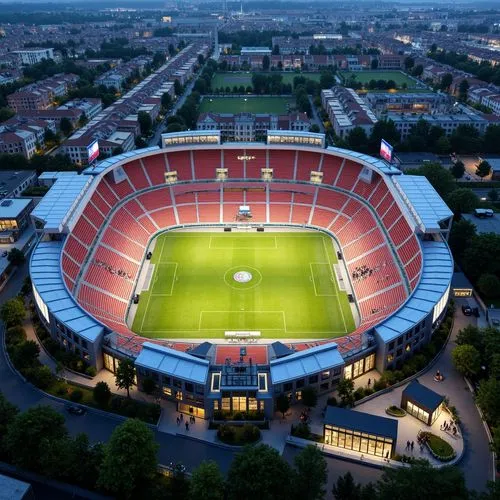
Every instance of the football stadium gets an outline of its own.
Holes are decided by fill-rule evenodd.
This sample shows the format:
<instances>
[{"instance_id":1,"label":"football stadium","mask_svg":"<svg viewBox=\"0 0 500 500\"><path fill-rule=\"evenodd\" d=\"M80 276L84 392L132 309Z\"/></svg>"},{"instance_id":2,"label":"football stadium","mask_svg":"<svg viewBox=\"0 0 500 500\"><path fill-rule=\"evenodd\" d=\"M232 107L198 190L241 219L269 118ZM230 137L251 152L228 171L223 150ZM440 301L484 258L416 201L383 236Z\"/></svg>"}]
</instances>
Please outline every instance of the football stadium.
<instances>
[{"instance_id":1,"label":"football stadium","mask_svg":"<svg viewBox=\"0 0 500 500\"><path fill-rule=\"evenodd\" d=\"M425 177L405 175L387 161L338 148L326 146L323 134L288 131L268 131L266 143L221 143L219 131L193 131L162 135L162 145L121 154L87 167L81 174L54 174L54 185L31 214L40 237L29 262L37 312L54 340L83 358L89 365L115 371L118 361L127 357L135 361L138 387L146 377L155 379L162 397L176 401L178 410L208 419L216 411L257 411L271 418L276 397L285 393L293 401L300 400L303 387L312 386L321 394L333 390L340 377L355 378L371 370L396 369L428 343L444 315L449 295L453 264L447 241L453 215Z\"/></svg>"}]
</instances>

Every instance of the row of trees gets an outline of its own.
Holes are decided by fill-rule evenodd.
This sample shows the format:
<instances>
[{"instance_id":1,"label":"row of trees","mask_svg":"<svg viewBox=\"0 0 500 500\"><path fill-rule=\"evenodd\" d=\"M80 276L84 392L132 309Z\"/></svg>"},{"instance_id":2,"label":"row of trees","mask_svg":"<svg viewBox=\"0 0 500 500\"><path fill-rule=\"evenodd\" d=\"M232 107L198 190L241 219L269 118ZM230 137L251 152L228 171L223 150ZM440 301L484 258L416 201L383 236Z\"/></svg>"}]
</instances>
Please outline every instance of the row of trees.
<instances>
[{"instance_id":1,"label":"row of trees","mask_svg":"<svg viewBox=\"0 0 500 500\"><path fill-rule=\"evenodd\" d=\"M472 125L459 125L452 134L448 137L442 127L431 125L428 121L421 119L412 127L408 136L403 142L401 136L393 121L389 120L380 120L375 124L369 138L364 128L356 127L342 140L338 137L335 143L360 152L377 154L380 146L380 139L383 138L393 145L397 151L429 151L439 154L447 154L451 152L470 154L478 152L500 154L500 125L490 124L482 136Z\"/></svg>"}]
</instances>

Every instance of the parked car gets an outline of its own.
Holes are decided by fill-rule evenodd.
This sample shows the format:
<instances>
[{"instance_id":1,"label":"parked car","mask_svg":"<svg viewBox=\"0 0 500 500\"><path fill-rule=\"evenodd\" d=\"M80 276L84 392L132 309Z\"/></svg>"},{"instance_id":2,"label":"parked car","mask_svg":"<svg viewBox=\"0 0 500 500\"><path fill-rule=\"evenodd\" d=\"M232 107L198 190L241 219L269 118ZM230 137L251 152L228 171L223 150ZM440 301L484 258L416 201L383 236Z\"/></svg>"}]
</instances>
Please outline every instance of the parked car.
<instances>
[{"instance_id":1,"label":"parked car","mask_svg":"<svg viewBox=\"0 0 500 500\"><path fill-rule=\"evenodd\" d=\"M66 409L70 414L78 416L83 416L86 412L87 411L83 408L79 406L71 405L72 406L67 406Z\"/></svg>"},{"instance_id":2,"label":"parked car","mask_svg":"<svg viewBox=\"0 0 500 500\"><path fill-rule=\"evenodd\" d=\"M473 313L472 309L468 304L466 305L462 305L462 311L465 316L471 316Z\"/></svg>"}]
</instances>

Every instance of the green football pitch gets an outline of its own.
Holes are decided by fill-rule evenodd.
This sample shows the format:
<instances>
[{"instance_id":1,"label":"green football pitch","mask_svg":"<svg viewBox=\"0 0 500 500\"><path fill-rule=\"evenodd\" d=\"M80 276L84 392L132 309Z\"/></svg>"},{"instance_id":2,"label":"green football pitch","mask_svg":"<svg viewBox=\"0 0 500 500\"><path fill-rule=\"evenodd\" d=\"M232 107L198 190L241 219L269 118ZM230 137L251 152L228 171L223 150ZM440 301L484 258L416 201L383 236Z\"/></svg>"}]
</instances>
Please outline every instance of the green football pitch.
<instances>
[{"instance_id":1,"label":"green football pitch","mask_svg":"<svg viewBox=\"0 0 500 500\"><path fill-rule=\"evenodd\" d=\"M340 292L332 267L337 262L331 238L321 233L298 232L282 233L187 233L171 232L159 236L150 262L154 269L141 295L132 330L149 338L223 338L226 331L260 331L263 338L322 338L339 337L356 329L346 293Z\"/></svg>"},{"instance_id":2,"label":"green football pitch","mask_svg":"<svg viewBox=\"0 0 500 500\"><path fill-rule=\"evenodd\" d=\"M290 98L280 97L252 97L206 97L201 101L200 108L200 112L227 113L238 113L242 112L253 113L265 113L284 114L288 113L288 109L295 106L295 100Z\"/></svg>"}]
</instances>

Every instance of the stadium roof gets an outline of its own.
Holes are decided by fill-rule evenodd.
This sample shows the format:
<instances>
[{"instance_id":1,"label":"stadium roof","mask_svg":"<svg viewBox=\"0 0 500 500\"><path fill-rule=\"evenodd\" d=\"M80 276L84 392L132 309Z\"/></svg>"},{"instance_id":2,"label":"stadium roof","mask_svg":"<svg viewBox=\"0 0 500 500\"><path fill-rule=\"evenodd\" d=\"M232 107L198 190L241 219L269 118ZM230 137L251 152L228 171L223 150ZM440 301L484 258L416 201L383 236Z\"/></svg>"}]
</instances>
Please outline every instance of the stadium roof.
<instances>
[{"instance_id":1,"label":"stadium roof","mask_svg":"<svg viewBox=\"0 0 500 500\"><path fill-rule=\"evenodd\" d=\"M418 407L426 409L431 413L438 408L445 398L441 395L435 392L424 385L420 384L418 380L413 380L403 391L403 396L407 396L411 400L416 403Z\"/></svg>"},{"instance_id":2,"label":"stadium roof","mask_svg":"<svg viewBox=\"0 0 500 500\"><path fill-rule=\"evenodd\" d=\"M343 365L344 361L337 348L337 344L333 343L329 343L322 345L313 347L307 350L298 352L282 358L270 361L270 368L272 383L275 384L317 373L320 371Z\"/></svg>"},{"instance_id":3,"label":"stadium roof","mask_svg":"<svg viewBox=\"0 0 500 500\"><path fill-rule=\"evenodd\" d=\"M348 429L391 438L395 440L397 439L398 424L397 420L370 414L354 410L350 410L338 407L331 406L327 406L326 414L324 420L324 424L337 426Z\"/></svg>"},{"instance_id":4,"label":"stadium roof","mask_svg":"<svg viewBox=\"0 0 500 500\"><path fill-rule=\"evenodd\" d=\"M94 166L89 167L84 170L82 174L89 175L96 175L100 174L104 171L113 166L129 158L137 157L139 153L145 153L159 150L158 145L153 147L145 148L138 151L136 150L117 155L99 162Z\"/></svg>"},{"instance_id":5,"label":"stadium roof","mask_svg":"<svg viewBox=\"0 0 500 500\"><path fill-rule=\"evenodd\" d=\"M208 376L209 368L209 361L197 358L186 353L147 342L145 342L141 351L135 362L136 366L154 370L178 378L200 384L205 384Z\"/></svg>"},{"instance_id":6,"label":"stadium roof","mask_svg":"<svg viewBox=\"0 0 500 500\"><path fill-rule=\"evenodd\" d=\"M281 342L277 341L271 344L271 346L274 352L276 358L280 358L293 354L295 351L291 349Z\"/></svg>"},{"instance_id":7,"label":"stadium roof","mask_svg":"<svg viewBox=\"0 0 500 500\"><path fill-rule=\"evenodd\" d=\"M92 180L91 178L73 172L73 175L59 176L54 184L33 211L32 216L44 222L44 232L60 233L72 214L78 203L91 184Z\"/></svg>"},{"instance_id":8,"label":"stadium roof","mask_svg":"<svg viewBox=\"0 0 500 500\"><path fill-rule=\"evenodd\" d=\"M394 179L394 183L414 216L423 232L441 232L441 227L439 223L453 216L452 212L433 187L425 176L403 175Z\"/></svg>"},{"instance_id":9,"label":"stadium roof","mask_svg":"<svg viewBox=\"0 0 500 500\"><path fill-rule=\"evenodd\" d=\"M453 261L450 250L446 243L438 241L424 241L422 245L423 255L423 269L420 281L411 297L407 301L399 310L374 329L385 343L393 340L419 323L430 313L449 288L453 273Z\"/></svg>"},{"instance_id":10,"label":"stadium roof","mask_svg":"<svg viewBox=\"0 0 500 500\"><path fill-rule=\"evenodd\" d=\"M367 155L349 150L341 148L333 147L328 147L327 150L339 154L344 157L352 158L354 160L359 160L369 164L383 173L390 175L399 175L402 173L398 168L391 164L390 164L383 160Z\"/></svg>"},{"instance_id":11,"label":"stadium roof","mask_svg":"<svg viewBox=\"0 0 500 500\"><path fill-rule=\"evenodd\" d=\"M103 333L104 327L77 305L73 297L66 288L61 273L60 262L63 245L62 241L42 241L34 249L30 262L30 273L33 284L41 300L57 320L64 324L74 332L90 342L94 342Z\"/></svg>"}]
</instances>

